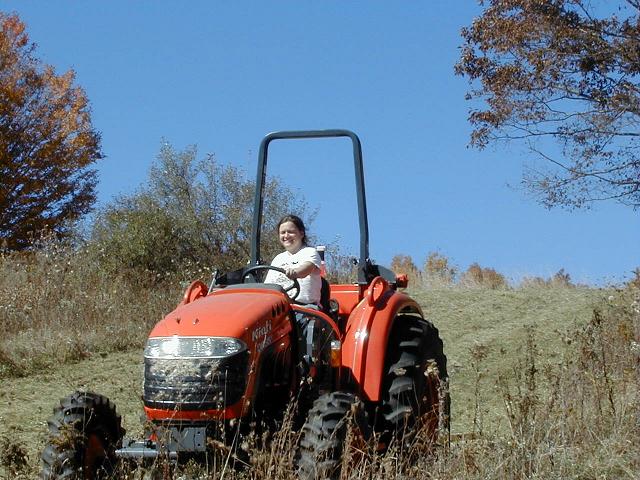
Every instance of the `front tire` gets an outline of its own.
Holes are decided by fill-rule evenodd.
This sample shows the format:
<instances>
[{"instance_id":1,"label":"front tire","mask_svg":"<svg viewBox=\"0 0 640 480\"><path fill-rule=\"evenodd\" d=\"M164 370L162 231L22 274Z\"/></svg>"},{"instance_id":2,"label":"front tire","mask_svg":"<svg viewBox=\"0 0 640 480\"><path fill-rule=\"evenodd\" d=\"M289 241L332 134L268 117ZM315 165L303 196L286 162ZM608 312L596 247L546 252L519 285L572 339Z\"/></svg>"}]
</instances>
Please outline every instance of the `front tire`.
<instances>
[{"instance_id":1,"label":"front tire","mask_svg":"<svg viewBox=\"0 0 640 480\"><path fill-rule=\"evenodd\" d=\"M349 429L349 420L353 420L358 433L365 439L368 435L368 426L366 414L361 401L354 394L343 392L333 392L320 396L315 402L302 429L299 454L297 460L298 476L299 480L332 480L340 478L340 468L344 451L344 445Z\"/></svg>"},{"instance_id":2,"label":"front tire","mask_svg":"<svg viewBox=\"0 0 640 480\"><path fill-rule=\"evenodd\" d=\"M89 392L76 392L60 401L60 405L54 409L54 416L48 421L50 437L41 457L43 466L40 478L44 480L91 480L109 477L115 471L116 463L115 449L121 446L123 436L125 432L121 425L121 417L117 414L115 405L104 396Z\"/></svg>"}]
</instances>

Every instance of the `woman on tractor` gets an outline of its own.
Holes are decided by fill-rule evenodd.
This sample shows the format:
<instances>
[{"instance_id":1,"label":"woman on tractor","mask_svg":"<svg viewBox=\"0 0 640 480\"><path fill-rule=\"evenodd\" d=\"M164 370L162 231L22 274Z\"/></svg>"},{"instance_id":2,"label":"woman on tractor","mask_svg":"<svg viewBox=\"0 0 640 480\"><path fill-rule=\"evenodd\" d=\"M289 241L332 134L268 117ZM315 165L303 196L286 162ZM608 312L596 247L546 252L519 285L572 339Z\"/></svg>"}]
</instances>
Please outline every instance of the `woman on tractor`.
<instances>
[{"instance_id":1,"label":"woman on tractor","mask_svg":"<svg viewBox=\"0 0 640 480\"><path fill-rule=\"evenodd\" d=\"M300 291L296 298L296 302L312 308L319 306L321 297L321 288L322 282L320 273L321 259L315 248L308 246L306 236L306 230L303 222L297 215L286 215L279 221L277 229L278 238L285 250L274 258L271 265L282 268L289 279L297 279L300 286ZM291 282L280 273L273 271L269 271L264 281L266 283L274 283L284 286Z\"/></svg>"},{"instance_id":2,"label":"woman on tractor","mask_svg":"<svg viewBox=\"0 0 640 480\"><path fill-rule=\"evenodd\" d=\"M271 265L283 269L286 274L270 270L265 278L264 282L278 284L286 288L296 279L299 284L299 293L294 289L289 293L297 303L311 309L320 309L322 282L320 271L321 259L316 249L307 245L304 222L296 215L287 215L278 222L278 238L285 250L274 258ZM331 381L329 365L329 346L333 331L321 318L297 310L295 316L301 364L304 369L302 374L309 377L305 383L310 390L307 394L309 399L316 398L321 390L326 390Z\"/></svg>"}]
</instances>

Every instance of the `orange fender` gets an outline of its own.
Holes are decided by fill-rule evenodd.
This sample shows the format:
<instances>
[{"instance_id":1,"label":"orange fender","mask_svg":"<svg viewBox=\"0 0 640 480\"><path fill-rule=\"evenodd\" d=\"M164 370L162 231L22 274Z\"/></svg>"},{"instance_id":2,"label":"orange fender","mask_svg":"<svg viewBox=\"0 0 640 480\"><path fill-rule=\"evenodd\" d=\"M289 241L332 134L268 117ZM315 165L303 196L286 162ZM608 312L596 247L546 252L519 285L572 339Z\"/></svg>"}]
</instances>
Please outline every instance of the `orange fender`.
<instances>
[{"instance_id":1,"label":"orange fender","mask_svg":"<svg viewBox=\"0 0 640 480\"><path fill-rule=\"evenodd\" d=\"M416 313L422 316L421 308L412 298L391 288L389 284L381 277L376 277L370 284L365 293L364 297L354 309L349 317L342 346L342 363L351 373L355 381L359 386L359 392L366 401L379 401L381 397L381 388L384 372L385 356L389 335L395 319L398 313Z\"/></svg>"},{"instance_id":2,"label":"orange fender","mask_svg":"<svg viewBox=\"0 0 640 480\"><path fill-rule=\"evenodd\" d=\"M185 305L199 298L207 295L208 291L208 286L199 280L194 280L187 288L184 294L183 299L180 305Z\"/></svg>"}]
</instances>

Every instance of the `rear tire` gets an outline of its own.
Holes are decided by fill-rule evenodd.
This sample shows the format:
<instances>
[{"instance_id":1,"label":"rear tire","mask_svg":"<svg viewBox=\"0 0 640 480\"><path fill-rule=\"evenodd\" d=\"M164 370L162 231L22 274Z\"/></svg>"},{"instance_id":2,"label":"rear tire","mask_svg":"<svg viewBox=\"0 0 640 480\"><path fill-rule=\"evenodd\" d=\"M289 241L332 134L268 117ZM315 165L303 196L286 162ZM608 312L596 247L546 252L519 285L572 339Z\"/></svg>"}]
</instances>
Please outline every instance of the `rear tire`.
<instances>
[{"instance_id":1,"label":"rear tire","mask_svg":"<svg viewBox=\"0 0 640 480\"><path fill-rule=\"evenodd\" d=\"M76 392L60 401L60 405L54 409L54 416L48 421L50 437L41 457L43 466L40 478L44 480L90 480L110 477L115 470L117 460L114 452L121 444L125 432L121 425L121 417L117 414L115 405L104 396L89 392Z\"/></svg>"},{"instance_id":2,"label":"rear tire","mask_svg":"<svg viewBox=\"0 0 640 480\"><path fill-rule=\"evenodd\" d=\"M431 443L439 440L448 441L450 404L446 364L447 360L443 352L443 343L435 326L422 318L410 315L399 315L395 320L389 340L383 385L382 417L382 443L388 445L394 436L406 442L411 442L419 429Z\"/></svg>"},{"instance_id":3,"label":"rear tire","mask_svg":"<svg viewBox=\"0 0 640 480\"><path fill-rule=\"evenodd\" d=\"M320 396L315 402L302 429L302 433L297 461L298 476L299 480L332 480L339 479L345 440L347 436L349 421L353 420L359 434L365 439L368 435L368 426L366 414L361 401L354 394L343 392L333 392Z\"/></svg>"}]
</instances>

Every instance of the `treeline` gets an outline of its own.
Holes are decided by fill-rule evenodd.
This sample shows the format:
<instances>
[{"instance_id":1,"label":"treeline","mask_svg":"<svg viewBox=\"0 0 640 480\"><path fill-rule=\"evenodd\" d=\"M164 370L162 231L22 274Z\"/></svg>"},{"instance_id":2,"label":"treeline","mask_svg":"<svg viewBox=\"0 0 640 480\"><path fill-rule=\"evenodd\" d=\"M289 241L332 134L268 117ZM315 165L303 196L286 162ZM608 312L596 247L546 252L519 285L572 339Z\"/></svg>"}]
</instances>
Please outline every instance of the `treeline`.
<instances>
[{"instance_id":1,"label":"treeline","mask_svg":"<svg viewBox=\"0 0 640 480\"><path fill-rule=\"evenodd\" d=\"M501 273L490 267L484 267L477 263L473 263L465 271L452 263L451 259L439 252L430 252L427 257L422 268L418 267L411 256L400 254L393 257L390 268L397 273L404 273L409 277L410 285L425 287L459 286L466 287L480 287L492 289L510 288L510 281ZM520 288L533 286L542 287L570 287L575 286L569 274L563 268L547 279L538 276L524 277L519 283ZM640 269L637 270L635 281L640 282Z\"/></svg>"}]
</instances>

